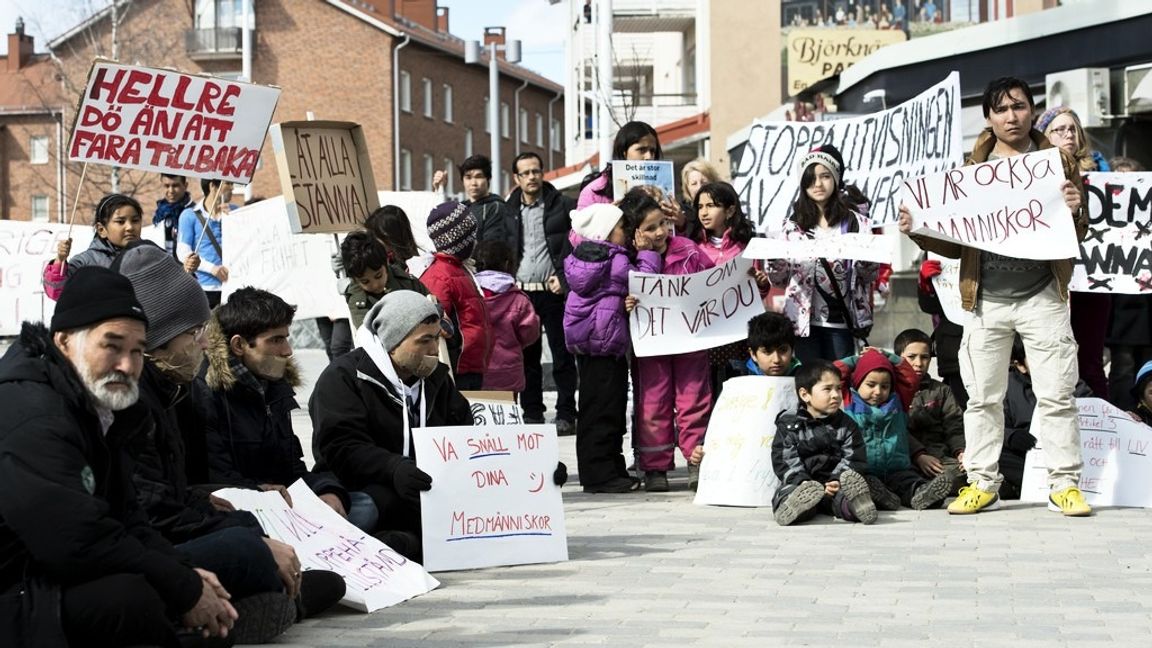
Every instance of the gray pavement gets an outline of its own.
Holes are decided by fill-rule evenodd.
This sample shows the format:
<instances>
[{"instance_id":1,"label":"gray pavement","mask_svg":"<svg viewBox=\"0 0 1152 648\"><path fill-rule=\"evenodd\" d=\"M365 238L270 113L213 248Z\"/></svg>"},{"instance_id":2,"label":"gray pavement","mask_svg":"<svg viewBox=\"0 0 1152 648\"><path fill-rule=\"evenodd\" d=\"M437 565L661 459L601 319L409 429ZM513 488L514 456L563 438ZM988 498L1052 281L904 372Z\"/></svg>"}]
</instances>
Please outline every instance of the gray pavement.
<instances>
[{"instance_id":1,"label":"gray pavement","mask_svg":"<svg viewBox=\"0 0 1152 648\"><path fill-rule=\"evenodd\" d=\"M777 527L768 509L694 507L682 467L673 474L673 492L665 494L587 495L574 480L564 490L570 561L563 563L436 574L442 587L416 599L369 615L338 609L295 626L279 639L278 646L670 646L879 646L894 647L1010 646L1018 648L1145 646L1152 630L1152 513L1141 509L1103 509L1089 519L1068 519L1033 504L1012 504L999 511L957 518L940 511L882 513L878 524L868 527L825 519L790 528ZM299 353L306 375L313 380L325 361L317 351ZM560 439L562 459L575 471L574 439ZM305 415L296 425L307 446L310 433Z\"/></svg>"}]
</instances>

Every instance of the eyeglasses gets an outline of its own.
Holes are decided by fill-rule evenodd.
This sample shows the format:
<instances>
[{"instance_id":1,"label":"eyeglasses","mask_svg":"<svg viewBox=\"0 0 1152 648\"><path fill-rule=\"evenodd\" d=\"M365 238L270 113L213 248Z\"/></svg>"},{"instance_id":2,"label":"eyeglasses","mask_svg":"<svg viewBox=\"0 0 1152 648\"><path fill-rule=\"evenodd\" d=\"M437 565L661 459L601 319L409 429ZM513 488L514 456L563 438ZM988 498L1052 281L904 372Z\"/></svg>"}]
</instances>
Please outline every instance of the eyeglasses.
<instances>
[{"instance_id":1,"label":"eyeglasses","mask_svg":"<svg viewBox=\"0 0 1152 648\"><path fill-rule=\"evenodd\" d=\"M1062 127L1053 128L1049 130L1049 134L1057 134L1063 137L1073 137L1076 133L1074 126L1060 126Z\"/></svg>"},{"instance_id":2,"label":"eyeglasses","mask_svg":"<svg viewBox=\"0 0 1152 648\"><path fill-rule=\"evenodd\" d=\"M540 169L529 169L524 171L515 173L519 177L524 178L536 176L542 176L544 172Z\"/></svg>"}]
</instances>

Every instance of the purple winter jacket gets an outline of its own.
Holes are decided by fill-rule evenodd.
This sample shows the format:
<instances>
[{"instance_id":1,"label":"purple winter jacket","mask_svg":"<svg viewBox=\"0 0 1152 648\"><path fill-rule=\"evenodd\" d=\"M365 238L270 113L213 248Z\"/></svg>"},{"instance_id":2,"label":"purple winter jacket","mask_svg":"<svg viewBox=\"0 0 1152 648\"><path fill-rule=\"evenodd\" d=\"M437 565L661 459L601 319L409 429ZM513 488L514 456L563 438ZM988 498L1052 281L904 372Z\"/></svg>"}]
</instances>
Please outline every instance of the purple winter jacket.
<instances>
[{"instance_id":1,"label":"purple winter jacket","mask_svg":"<svg viewBox=\"0 0 1152 648\"><path fill-rule=\"evenodd\" d=\"M567 348L574 354L623 357L630 349L628 317L624 309L624 301L628 293L629 270L658 274L663 268L663 257L655 251L638 251L634 264L625 248L608 242L582 240L565 260L565 272L570 289L565 308L563 322Z\"/></svg>"}]
</instances>

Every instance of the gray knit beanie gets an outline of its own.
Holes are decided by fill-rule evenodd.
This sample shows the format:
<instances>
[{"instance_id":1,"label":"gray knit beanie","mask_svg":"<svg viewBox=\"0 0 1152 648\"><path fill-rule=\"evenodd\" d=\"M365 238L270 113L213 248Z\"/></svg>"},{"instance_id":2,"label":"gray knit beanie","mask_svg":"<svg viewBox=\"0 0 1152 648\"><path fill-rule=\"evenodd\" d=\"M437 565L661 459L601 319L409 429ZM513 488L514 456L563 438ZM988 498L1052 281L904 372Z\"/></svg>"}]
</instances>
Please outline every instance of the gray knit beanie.
<instances>
[{"instance_id":1,"label":"gray knit beanie","mask_svg":"<svg viewBox=\"0 0 1152 648\"><path fill-rule=\"evenodd\" d=\"M385 294L367 313L364 320L364 326L379 338L386 352L391 352L422 322L430 317L439 317L438 310L428 297L409 290L399 290Z\"/></svg>"},{"instance_id":2,"label":"gray knit beanie","mask_svg":"<svg viewBox=\"0 0 1152 648\"><path fill-rule=\"evenodd\" d=\"M146 344L148 352L158 348L182 333L205 324L211 315L204 291L193 276L184 271L182 265L163 249L148 241L142 241L125 249L118 257L112 268L129 279L149 322Z\"/></svg>"}]
</instances>

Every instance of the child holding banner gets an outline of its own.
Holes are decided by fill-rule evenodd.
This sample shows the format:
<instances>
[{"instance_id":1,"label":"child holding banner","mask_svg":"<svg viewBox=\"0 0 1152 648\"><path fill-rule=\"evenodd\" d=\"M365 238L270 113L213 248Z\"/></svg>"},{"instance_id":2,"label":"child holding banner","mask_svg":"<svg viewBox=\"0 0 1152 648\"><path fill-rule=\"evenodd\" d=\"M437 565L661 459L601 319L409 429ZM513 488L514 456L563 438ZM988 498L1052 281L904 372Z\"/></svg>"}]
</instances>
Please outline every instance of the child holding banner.
<instances>
[{"instance_id":1,"label":"child holding banner","mask_svg":"<svg viewBox=\"0 0 1152 648\"><path fill-rule=\"evenodd\" d=\"M88 249L69 260L71 239L59 242L56 259L45 266L42 278L45 293L50 299L57 300L70 275L77 269L87 266L109 267L118 254L131 242L140 238L142 227L142 210L136 199L120 194L108 194L96 206L94 222L95 234Z\"/></svg>"},{"instance_id":2,"label":"child holding banner","mask_svg":"<svg viewBox=\"0 0 1152 648\"><path fill-rule=\"evenodd\" d=\"M663 229L663 215L652 222L638 222L636 210L627 215L612 204L594 204L572 213L573 233L570 237L574 250L564 261L565 274L571 291L566 302L563 323L567 347L576 356L580 382L576 448L580 480L586 493L623 493L635 490L639 484L629 476L622 452L623 438L627 430L628 356L630 345L628 317L625 308L630 271L661 272L664 260L652 247L650 230ZM633 240L632 250L626 247Z\"/></svg>"}]
</instances>

